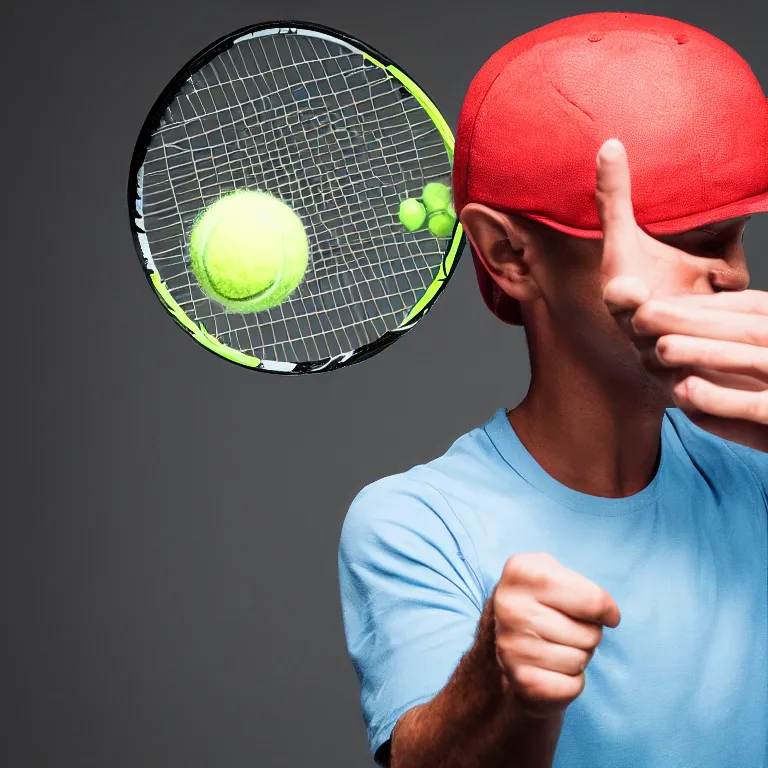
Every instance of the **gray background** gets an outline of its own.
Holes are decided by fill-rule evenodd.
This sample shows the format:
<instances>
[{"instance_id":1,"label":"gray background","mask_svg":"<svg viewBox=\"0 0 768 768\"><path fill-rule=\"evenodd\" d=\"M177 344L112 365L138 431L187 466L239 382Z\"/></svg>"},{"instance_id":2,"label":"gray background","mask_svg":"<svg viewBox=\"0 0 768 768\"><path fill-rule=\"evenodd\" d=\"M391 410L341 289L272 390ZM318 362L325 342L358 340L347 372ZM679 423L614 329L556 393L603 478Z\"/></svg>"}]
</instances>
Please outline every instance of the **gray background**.
<instances>
[{"instance_id":1,"label":"gray background","mask_svg":"<svg viewBox=\"0 0 768 768\"><path fill-rule=\"evenodd\" d=\"M254 373L221 361L194 344L167 317L145 282L130 240L125 193L130 155L143 118L159 92L182 64L212 40L245 24L285 17L316 21L345 30L388 54L421 82L454 126L469 80L489 55L512 37L563 16L595 10L627 10L673 16L703 27L738 48L768 91L767 5L756 0L635 2L631 5L543 1L529 4L481 0L444 2L319 0L180 2L173 0L25 1L4 10L2 158L6 181L3 186L5 323L5 505L0 519L2 607L0 765L69 768L333 766L339 768L370 766L359 709L357 683L344 646L336 577L337 542L344 514L356 491L369 481L431 458L502 405L513 405L524 394L528 371L521 334L495 321L479 300L468 255L428 319L396 345L366 364L333 374L289 379ZM756 218L747 236L755 288L768 288L768 221Z\"/></svg>"}]
</instances>

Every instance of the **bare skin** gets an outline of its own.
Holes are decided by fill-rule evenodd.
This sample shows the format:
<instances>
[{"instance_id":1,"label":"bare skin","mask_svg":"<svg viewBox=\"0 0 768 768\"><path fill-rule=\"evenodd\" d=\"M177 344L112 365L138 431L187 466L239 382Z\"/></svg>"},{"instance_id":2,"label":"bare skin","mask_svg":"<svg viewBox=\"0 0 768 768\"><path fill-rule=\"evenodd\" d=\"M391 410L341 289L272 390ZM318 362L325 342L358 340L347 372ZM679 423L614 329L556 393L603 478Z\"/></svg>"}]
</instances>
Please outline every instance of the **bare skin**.
<instances>
[{"instance_id":1,"label":"bare skin","mask_svg":"<svg viewBox=\"0 0 768 768\"><path fill-rule=\"evenodd\" d=\"M520 302L530 352L532 376L527 396L508 416L524 446L550 475L571 488L594 496L623 497L642 491L656 472L664 410L677 404L704 430L768 452L768 293L746 290L750 280L741 239L748 217L719 221L678 235L651 237L636 224L631 203L631 181L624 148L608 141L598 153L596 195L604 239L578 240L516 215L501 213L477 203L466 205L460 217L469 238L501 290ZM619 608L605 591L541 553L523 553L511 557L479 623L475 645L463 658L450 682L432 701L409 711L398 721L391 743L392 768L551 768L565 709L583 691L585 670L605 628L619 625Z\"/></svg>"}]
</instances>

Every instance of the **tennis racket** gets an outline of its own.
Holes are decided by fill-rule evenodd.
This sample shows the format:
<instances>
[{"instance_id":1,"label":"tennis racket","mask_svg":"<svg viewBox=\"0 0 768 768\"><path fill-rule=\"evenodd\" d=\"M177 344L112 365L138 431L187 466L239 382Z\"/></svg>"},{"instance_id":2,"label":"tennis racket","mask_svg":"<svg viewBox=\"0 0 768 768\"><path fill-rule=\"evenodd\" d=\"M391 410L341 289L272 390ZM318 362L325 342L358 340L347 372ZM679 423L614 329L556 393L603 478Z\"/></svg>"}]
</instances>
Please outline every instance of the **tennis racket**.
<instances>
[{"instance_id":1,"label":"tennis racket","mask_svg":"<svg viewBox=\"0 0 768 768\"><path fill-rule=\"evenodd\" d=\"M464 233L454 214L447 230L435 235L426 224L412 232L399 217L403 201L420 200L426 184L450 186L454 141L450 129L431 99L400 67L364 43L338 31L310 23L280 21L243 28L216 41L187 63L162 92L142 126L131 162L128 197L133 238L146 276L168 313L198 343L223 358L249 368L272 373L300 374L334 370L367 359L392 344L427 314L454 271L464 245ZM190 235L202 212L226 194L241 190L263 191L291 207L303 225L308 243L308 265L302 281L279 306L243 314L226 308L202 288L190 261Z\"/></svg>"}]
</instances>

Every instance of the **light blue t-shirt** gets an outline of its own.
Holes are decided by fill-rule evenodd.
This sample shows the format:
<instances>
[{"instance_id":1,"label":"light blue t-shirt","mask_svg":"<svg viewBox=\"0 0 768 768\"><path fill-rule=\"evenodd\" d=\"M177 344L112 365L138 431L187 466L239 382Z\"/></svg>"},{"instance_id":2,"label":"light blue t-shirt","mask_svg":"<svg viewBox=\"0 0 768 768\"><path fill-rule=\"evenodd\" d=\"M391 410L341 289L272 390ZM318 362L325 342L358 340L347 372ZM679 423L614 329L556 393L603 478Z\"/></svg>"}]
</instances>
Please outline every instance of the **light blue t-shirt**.
<instances>
[{"instance_id":1,"label":"light blue t-shirt","mask_svg":"<svg viewBox=\"0 0 768 768\"><path fill-rule=\"evenodd\" d=\"M554 763L555 768L768 768L768 455L719 439L694 426L678 409L669 409L664 419L659 466L652 483L634 496L616 499L593 497L568 488L547 474L521 444L502 409L483 427L464 435L441 458L365 487L352 504L342 529L339 558L341 594L347 645L361 684L363 713L372 754L386 744L399 717L414 706L429 701L449 680L463 654L471 647L480 615L509 557L518 552L545 552L609 591L617 602L623 617L618 629L607 629L588 668L584 693L567 709Z\"/></svg>"}]
</instances>

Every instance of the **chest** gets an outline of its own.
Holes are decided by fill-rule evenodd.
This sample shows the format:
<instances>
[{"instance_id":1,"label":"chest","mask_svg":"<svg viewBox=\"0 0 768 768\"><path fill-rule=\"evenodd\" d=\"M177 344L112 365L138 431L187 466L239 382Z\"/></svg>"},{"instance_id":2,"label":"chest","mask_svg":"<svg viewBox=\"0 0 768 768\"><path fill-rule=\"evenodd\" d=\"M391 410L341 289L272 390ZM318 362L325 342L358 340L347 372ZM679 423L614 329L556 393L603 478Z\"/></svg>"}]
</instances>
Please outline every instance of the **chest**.
<instances>
[{"instance_id":1,"label":"chest","mask_svg":"<svg viewBox=\"0 0 768 768\"><path fill-rule=\"evenodd\" d=\"M519 551L547 551L563 564L606 589L615 598L623 617L617 629L607 629L587 670L585 691L567 711L556 767L639 765L714 766L761 766L768 741L768 517L764 510L733 503L728 505L679 502L672 507L658 504L641 515L624 518L586 518L545 511L533 520L499 529L482 557L486 587L496 583L507 557ZM637 762L630 756L645 755L647 759Z\"/></svg>"}]
</instances>

